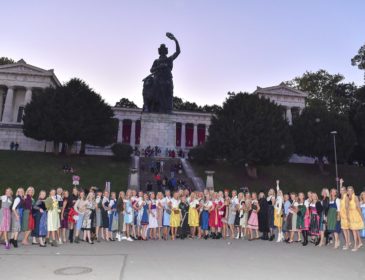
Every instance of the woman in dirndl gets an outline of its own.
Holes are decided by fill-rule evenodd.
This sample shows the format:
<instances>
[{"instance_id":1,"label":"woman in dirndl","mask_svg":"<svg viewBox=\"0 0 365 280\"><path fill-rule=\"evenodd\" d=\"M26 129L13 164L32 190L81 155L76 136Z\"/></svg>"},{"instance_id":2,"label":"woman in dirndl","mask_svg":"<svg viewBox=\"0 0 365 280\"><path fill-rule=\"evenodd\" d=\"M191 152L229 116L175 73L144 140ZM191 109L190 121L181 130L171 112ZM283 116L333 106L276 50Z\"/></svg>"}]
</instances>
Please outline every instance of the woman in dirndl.
<instances>
[{"instance_id":1,"label":"woman in dirndl","mask_svg":"<svg viewBox=\"0 0 365 280\"><path fill-rule=\"evenodd\" d=\"M196 231L199 226L199 214L198 210L199 206L199 202L196 198L196 196L195 192L192 192L189 199L189 206L188 219L188 223L190 227L190 233L192 238L195 238L196 234Z\"/></svg>"},{"instance_id":2,"label":"woman in dirndl","mask_svg":"<svg viewBox=\"0 0 365 280\"><path fill-rule=\"evenodd\" d=\"M277 192L277 196L275 200L274 209L274 225L277 229L277 230L278 235L277 242L281 242L285 239L284 236L282 229L283 227L283 194L281 190L279 189Z\"/></svg>"},{"instance_id":3,"label":"woman in dirndl","mask_svg":"<svg viewBox=\"0 0 365 280\"><path fill-rule=\"evenodd\" d=\"M190 232L190 228L188 222L189 204L187 201L185 194L181 197L181 201L179 205L180 212L181 218L180 237L182 239L183 239L187 238Z\"/></svg>"},{"instance_id":4,"label":"woman in dirndl","mask_svg":"<svg viewBox=\"0 0 365 280\"><path fill-rule=\"evenodd\" d=\"M61 202L62 208L60 218L61 219L60 224L61 222L62 238L62 242L65 243L67 242L66 236L66 232L69 227L69 217L70 209L72 208L72 204L70 200L70 196L68 191L66 189L63 193L62 201L59 200L59 205Z\"/></svg>"},{"instance_id":5,"label":"woman in dirndl","mask_svg":"<svg viewBox=\"0 0 365 280\"><path fill-rule=\"evenodd\" d=\"M323 188L321 193L322 197L321 201L322 209L320 219L320 241L319 246L327 245L329 243L329 239L327 229L327 216L329 208L329 198L330 194L328 189L327 188Z\"/></svg>"},{"instance_id":6,"label":"woman in dirndl","mask_svg":"<svg viewBox=\"0 0 365 280\"><path fill-rule=\"evenodd\" d=\"M12 232L10 242L16 249L18 246L18 239L19 233L21 230L21 224L23 212L24 196L24 189L22 188L18 188L16 192L16 196L12 205L11 224L11 230Z\"/></svg>"},{"instance_id":7,"label":"woman in dirndl","mask_svg":"<svg viewBox=\"0 0 365 280\"><path fill-rule=\"evenodd\" d=\"M256 193L252 193L252 199L249 212L248 225L249 232L250 234L250 241L254 240L259 239L258 226L258 213L260 210L259 204L257 199L257 195ZM254 235L254 231L255 233L255 238Z\"/></svg>"},{"instance_id":8,"label":"woman in dirndl","mask_svg":"<svg viewBox=\"0 0 365 280\"><path fill-rule=\"evenodd\" d=\"M129 190L127 190L126 195L124 201L124 219L126 234L127 241L133 241L132 237L131 239L131 235L133 224L133 219L134 215L133 210L131 199L131 191Z\"/></svg>"},{"instance_id":9,"label":"woman in dirndl","mask_svg":"<svg viewBox=\"0 0 365 280\"><path fill-rule=\"evenodd\" d=\"M179 206L180 202L179 197L179 193L177 192L175 192L170 202L171 214L170 220L171 234L171 240L175 240L177 234L177 230L180 225L181 220L181 216Z\"/></svg>"},{"instance_id":10,"label":"woman in dirndl","mask_svg":"<svg viewBox=\"0 0 365 280\"><path fill-rule=\"evenodd\" d=\"M5 243L5 249L10 249L10 245L8 237L8 232L10 231L11 219L11 212L12 196L12 192L11 188L7 188L5 191L4 195L0 197L1 201L0 216L0 239L3 235Z\"/></svg>"},{"instance_id":11,"label":"woman in dirndl","mask_svg":"<svg viewBox=\"0 0 365 280\"><path fill-rule=\"evenodd\" d=\"M124 237L125 232L124 213L125 210L124 207L125 194L122 190L119 194L117 202L117 206L118 222L118 230L116 236L116 237L119 242L123 240L121 239L126 239L125 235Z\"/></svg>"},{"instance_id":12,"label":"woman in dirndl","mask_svg":"<svg viewBox=\"0 0 365 280\"><path fill-rule=\"evenodd\" d=\"M142 202L140 208L142 212L140 223L141 227L141 236L142 240L147 241L147 230L149 223L149 214L150 210L149 205L149 199L148 194L144 193L143 196Z\"/></svg>"},{"instance_id":13,"label":"woman in dirndl","mask_svg":"<svg viewBox=\"0 0 365 280\"><path fill-rule=\"evenodd\" d=\"M51 189L49 196L46 200L46 205L48 213L47 214L47 229L49 233L50 233L52 238L51 245L56 247L58 246L56 236L56 234L60 226L59 214L58 201L56 197L56 191L55 189Z\"/></svg>"},{"instance_id":14,"label":"woman in dirndl","mask_svg":"<svg viewBox=\"0 0 365 280\"><path fill-rule=\"evenodd\" d=\"M209 215L210 213L213 209L213 204L210 198L210 194L208 193L206 193L202 208L201 219L202 220L201 225L202 234L204 237L204 239L208 239L209 235Z\"/></svg>"},{"instance_id":15,"label":"woman in dirndl","mask_svg":"<svg viewBox=\"0 0 365 280\"><path fill-rule=\"evenodd\" d=\"M33 204L34 202L33 198L34 192L34 188L32 187L28 187L25 194L25 198L23 202L23 212L21 225L21 229L24 233L24 237L22 243L24 245L29 245L29 244L28 240L31 232L34 228L34 221L32 213Z\"/></svg>"},{"instance_id":16,"label":"woman in dirndl","mask_svg":"<svg viewBox=\"0 0 365 280\"><path fill-rule=\"evenodd\" d=\"M46 192L42 189L39 193L38 199L33 207L35 224L32 234L33 237L38 238L40 246L41 247L46 247L44 238L47 236L47 209L45 203L46 196Z\"/></svg>"},{"instance_id":17,"label":"woman in dirndl","mask_svg":"<svg viewBox=\"0 0 365 280\"><path fill-rule=\"evenodd\" d=\"M160 241L161 238L161 230L163 226L163 208L164 210L163 203L163 196L162 192L158 192L157 195L156 205L157 209L157 222L158 226L157 231L157 236Z\"/></svg>"},{"instance_id":18,"label":"woman in dirndl","mask_svg":"<svg viewBox=\"0 0 365 280\"><path fill-rule=\"evenodd\" d=\"M94 244L94 243L91 237L91 232L93 217L93 215L96 205L94 192L89 192L89 193L86 198L86 207L85 211L83 215L82 229L84 233L84 238L82 239L86 241L90 244Z\"/></svg>"},{"instance_id":19,"label":"woman in dirndl","mask_svg":"<svg viewBox=\"0 0 365 280\"><path fill-rule=\"evenodd\" d=\"M296 226L298 231L298 235L302 235L303 239L303 243L304 243L306 239L306 235L307 231L305 224L305 215L306 211L305 200L305 196L303 192L300 192L298 195L297 218L297 224Z\"/></svg>"},{"instance_id":20,"label":"woman in dirndl","mask_svg":"<svg viewBox=\"0 0 365 280\"><path fill-rule=\"evenodd\" d=\"M316 193L312 193L312 201L309 206L310 220L310 231L309 231L312 238L312 241L317 245L319 244L320 240L320 217L322 209L322 207L321 203L318 199L318 195Z\"/></svg>"},{"instance_id":21,"label":"woman in dirndl","mask_svg":"<svg viewBox=\"0 0 365 280\"><path fill-rule=\"evenodd\" d=\"M71 242L69 243L73 243L74 239L74 229L76 222L77 213L74 209L74 206L78 199L78 195L79 193L77 188L75 187L74 187L71 194L68 199L68 206L66 207L70 207L70 208L67 220L68 220L69 235L68 240Z\"/></svg>"},{"instance_id":22,"label":"woman in dirndl","mask_svg":"<svg viewBox=\"0 0 365 280\"><path fill-rule=\"evenodd\" d=\"M148 228L150 231L150 239L155 240L157 240L158 239L156 233L157 227L158 229L157 214L157 206L156 202L155 195L152 191L150 194L150 198L148 203L149 205L149 221Z\"/></svg>"},{"instance_id":23,"label":"woman in dirndl","mask_svg":"<svg viewBox=\"0 0 365 280\"><path fill-rule=\"evenodd\" d=\"M335 249L339 248L340 244L340 242L339 235L341 231L340 222L340 200L337 196L337 190L335 189L331 189L330 194L329 201L329 205L327 217L327 227L328 235L333 235L335 240L334 247Z\"/></svg>"}]
</instances>

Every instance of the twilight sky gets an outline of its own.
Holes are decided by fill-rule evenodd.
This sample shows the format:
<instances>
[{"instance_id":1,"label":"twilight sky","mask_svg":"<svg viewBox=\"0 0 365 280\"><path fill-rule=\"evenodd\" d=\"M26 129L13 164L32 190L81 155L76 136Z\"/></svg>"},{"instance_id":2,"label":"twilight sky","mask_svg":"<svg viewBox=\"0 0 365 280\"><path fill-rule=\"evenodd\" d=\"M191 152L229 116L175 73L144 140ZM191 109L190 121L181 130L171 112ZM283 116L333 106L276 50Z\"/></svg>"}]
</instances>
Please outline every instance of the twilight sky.
<instances>
[{"instance_id":1,"label":"twilight sky","mask_svg":"<svg viewBox=\"0 0 365 280\"><path fill-rule=\"evenodd\" d=\"M167 31L172 32L180 42L182 53L175 62L173 71L176 96L201 104L221 104L228 91L253 91L258 86L271 86L300 75L307 70L315 71L322 68L332 73L342 73L348 81L353 81L359 85L363 83L363 73L351 65L350 60L365 41L364 16L365 0L254 0L122 0L52 0L13 0L0 2L1 26L0 56L7 56L17 60L23 58L27 63L46 69L53 68L60 81L64 82L73 77L82 78L112 105L122 97L127 97L142 106L142 79L148 75L153 61L157 56L157 49L160 43L166 43L171 54L174 50L174 43L164 36Z\"/></svg>"}]
</instances>

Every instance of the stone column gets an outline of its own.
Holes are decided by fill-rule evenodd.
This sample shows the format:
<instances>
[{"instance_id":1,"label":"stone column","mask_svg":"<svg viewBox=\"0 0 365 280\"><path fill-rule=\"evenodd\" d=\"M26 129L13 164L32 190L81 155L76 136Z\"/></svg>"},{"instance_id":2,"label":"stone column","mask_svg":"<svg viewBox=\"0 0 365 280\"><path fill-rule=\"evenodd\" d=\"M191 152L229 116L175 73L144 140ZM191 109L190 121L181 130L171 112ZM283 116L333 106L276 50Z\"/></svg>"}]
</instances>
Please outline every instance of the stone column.
<instances>
[{"instance_id":1,"label":"stone column","mask_svg":"<svg viewBox=\"0 0 365 280\"><path fill-rule=\"evenodd\" d=\"M136 120L132 120L131 123L131 129L130 144L133 147L135 147L136 137L135 139L136 129Z\"/></svg>"},{"instance_id":2,"label":"stone column","mask_svg":"<svg viewBox=\"0 0 365 280\"><path fill-rule=\"evenodd\" d=\"M210 190L214 190L214 183L213 176L215 172L216 171L205 171L206 176L207 174L206 183L206 189Z\"/></svg>"},{"instance_id":3,"label":"stone column","mask_svg":"<svg viewBox=\"0 0 365 280\"><path fill-rule=\"evenodd\" d=\"M3 116L2 121L5 122L12 122L13 120L13 107L14 89L11 87L9 87L7 91L7 93L5 101Z\"/></svg>"},{"instance_id":4,"label":"stone column","mask_svg":"<svg viewBox=\"0 0 365 280\"><path fill-rule=\"evenodd\" d=\"M193 147L197 146L198 144L198 125L196 124L192 124L194 125L193 136Z\"/></svg>"},{"instance_id":5,"label":"stone column","mask_svg":"<svg viewBox=\"0 0 365 280\"><path fill-rule=\"evenodd\" d=\"M291 109L292 108L288 107L286 109L286 120L288 121L289 125L292 125L292 114Z\"/></svg>"},{"instance_id":6,"label":"stone column","mask_svg":"<svg viewBox=\"0 0 365 280\"><path fill-rule=\"evenodd\" d=\"M181 149L185 149L186 147L186 125L185 123L181 123Z\"/></svg>"},{"instance_id":7,"label":"stone column","mask_svg":"<svg viewBox=\"0 0 365 280\"><path fill-rule=\"evenodd\" d=\"M32 98L32 90L31 88L27 88L26 91L25 96L24 105L28 104L31 100Z\"/></svg>"},{"instance_id":8,"label":"stone column","mask_svg":"<svg viewBox=\"0 0 365 280\"><path fill-rule=\"evenodd\" d=\"M118 143L122 143L123 141L123 120L119 120L118 130L117 141Z\"/></svg>"},{"instance_id":9,"label":"stone column","mask_svg":"<svg viewBox=\"0 0 365 280\"><path fill-rule=\"evenodd\" d=\"M5 93L5 92L0 91L0 121L1 123L2 117L3 102L3 97Z\"/></svg>"}]
</instances>

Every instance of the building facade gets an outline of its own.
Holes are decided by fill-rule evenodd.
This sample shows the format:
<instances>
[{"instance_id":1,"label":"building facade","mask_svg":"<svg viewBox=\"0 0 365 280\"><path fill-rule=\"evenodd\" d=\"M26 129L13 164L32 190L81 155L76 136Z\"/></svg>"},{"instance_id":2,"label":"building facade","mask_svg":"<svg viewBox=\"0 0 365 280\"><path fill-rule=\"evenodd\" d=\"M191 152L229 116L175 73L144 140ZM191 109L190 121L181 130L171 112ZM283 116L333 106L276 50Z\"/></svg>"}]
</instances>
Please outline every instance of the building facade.
<instances>
[{"instance_id":1,"label":"building facade","mask_svg":"<svg viewBox=\"0 0 365 280\"><path fill-rule=\"evenodd\" d=\"M0 149L9 149L11 142L18 143L19 145L19 149L25 150L36 151L51 150L52 145L48 145L43 141L38 141L25 137L22 131L22 119L24 112L25 105L31 100L32 96L35 92L43 90L48 87L55 87L61 84L55 75L53 70L45 70L28 64L22 59L15 64L0 65Z\"/></svg>"},{"instance_id":2,"label":"building facade","mask_svg":"<svg viewBox=\"0 0 365 280\"><path fill-rule=\"evenodd\" d=\"M284 116L290 125L292 125L293 119L300 115L306 105L305 101L308 96L308 93L289 87L283 83L282 83L277 86L268 87L264 88L259 87L253 92L259 96L259 97L266 98L281 106L285 109Z\"/></svg>"}]
</instances>

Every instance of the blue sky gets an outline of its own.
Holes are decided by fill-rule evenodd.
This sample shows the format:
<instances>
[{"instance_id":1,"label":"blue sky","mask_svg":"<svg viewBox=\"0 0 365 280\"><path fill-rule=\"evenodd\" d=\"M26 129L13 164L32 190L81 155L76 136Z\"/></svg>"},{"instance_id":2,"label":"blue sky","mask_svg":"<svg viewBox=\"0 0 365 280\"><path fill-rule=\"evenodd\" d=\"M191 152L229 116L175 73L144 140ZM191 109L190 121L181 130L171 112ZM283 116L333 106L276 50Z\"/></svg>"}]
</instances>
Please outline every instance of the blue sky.
<instances>
[{"instance_id":1,"label":"blue sky","mask_svg":"<svg viewBox=\"0 0 365 280\"><path fill-rule=\"evenodd\" d=\"M0 5L2 27L0 49L0 56L7 56L17 60L23 57L29 64L48 69L53 68L59 79L64 82L73 77L82 78L112 105L122 97L127 97L142 106L142 79L148 75L153 61L157 56L157 48L162 43L167 44L171 53L174 49L174 44L164 36L167 31L174 33L181 45L182 53L175 62L173 71L176 96L202 104L221 104L228 91L253 91L258 86L271 86L300 75L307 70L315 71L322 68L332 73L342 73L348 81L353 81L358 85L363 84L363 72L352 66L350 60L365 42L364 16L365 1L357 0L257 0L253 1L217 0L133 0L129 1L57 0L51 1L41 0L13 1L3 1Z\"/></svg>"}]
</instances>

